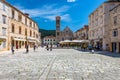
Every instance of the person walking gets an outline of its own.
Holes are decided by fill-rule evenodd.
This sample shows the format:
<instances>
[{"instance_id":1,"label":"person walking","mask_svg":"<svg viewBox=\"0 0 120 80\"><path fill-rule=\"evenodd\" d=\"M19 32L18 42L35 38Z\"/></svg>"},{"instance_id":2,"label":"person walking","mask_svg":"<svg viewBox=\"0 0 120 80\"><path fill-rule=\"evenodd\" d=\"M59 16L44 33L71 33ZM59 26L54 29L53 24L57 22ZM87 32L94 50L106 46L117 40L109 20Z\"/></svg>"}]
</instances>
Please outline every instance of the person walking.
<instances>
[{"instance_id":1,"label":"person walking","mask_svg":"<svg viewBox=\"0 0 120 80\"><path fill-rule=\"evenodd\" d=\"M36 47L35 43L33 47L34 51L35 53Z\"/></svg>"},{"instance_id":2,"label":"person walking","mask_svg":"<svg viewBox=\"0 0 120 80\"><path fill-rule=\"evenodd\" d=\"M26 53L28 53L29 52L28 45L26 45Z\"/></svg>"},{"instance_id":3,"label":"person walking","mask_svg":"<svg viewBox=\"0 0 120 80\"><path fill-rule=\"evenodd\" d=\"M18 43L16 46L17 52L18 50Z\"/></svg>"},{"instance_id":4,"label":"person walking","mask_svg":"<svg viewBox=\"0 0 120 80\"><path fill-rule=\"evenodd\" d=\"M85 42L83 46L85 52L87 46L86 46Z\"/></svg>"},{"instance_id":5,"label":"person walking","mask_svg":"<svg viewBox=\"0 0 120 80\"><path fill-rule=\"evenodd\" d=\"M12 44L11 49L13 55L14 53L14 46Z\"/></svg>"},{"instance_id":6,"label":"person walking","mask_svg":"<svg viewBox=\"0 0 120 80\"><path fill-rule=\"evenodd\" d=\"M50 50L51 52L52 50L52 45L51 43Z\"/></svg>"},{"instance_id":7,"label":"person walking","mask_svg":"<svg viewBox=\"0 0 120 80\"><path fill-rule=\"evenodd\" d=\"M46 46L47 52L49 50L49 46L47 44Z\"/></svg>"}]
</instances>

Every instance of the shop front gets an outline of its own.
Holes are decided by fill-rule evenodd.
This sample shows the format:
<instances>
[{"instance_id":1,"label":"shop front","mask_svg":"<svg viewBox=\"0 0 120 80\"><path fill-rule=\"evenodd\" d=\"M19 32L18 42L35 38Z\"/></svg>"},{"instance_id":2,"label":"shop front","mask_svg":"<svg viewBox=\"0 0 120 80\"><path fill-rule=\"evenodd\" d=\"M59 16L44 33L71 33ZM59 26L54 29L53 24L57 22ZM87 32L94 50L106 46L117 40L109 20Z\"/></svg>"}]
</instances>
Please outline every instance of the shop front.
<instances>
[{"instance_id":1,"label":"shop front","mask_svg":"<svg viewBox=\"0 0 120 80\"><path fill-rule=\"evenodd\" d=\"M119 54L120 52L120 41L119 43Z\"/></svg>"},{"instance_id":2,"label":"shop front","mask_svg":"<svg viewBox=\"0 0 120 80\"><path fill-rule=\"evenodd\" d=\"M29 40L29 44L30 48L32 48L36 42L33 40Z\"/></svg>"},{"instance_id":3,"label":"shop front","mask_svg":"<svg viewBox=\"0 0 120 80\"><path fill-rule=\"evenodd\" d=\"M93 39L95 40L91 40L90 43L93 47L99 50L102 50L103 42L103 40L101 39Z\"/></svg>"},{"instance_id":4,"label":"shop front","mask_svg":"<svg viewBox=\"0 0 120 80\"><path fill-rule=\"evenodd\" d=\"M111 52L116 53L120 53L120 42L111 42Z\"/></svg>"},{"instance_id":5,"label":"shop front","mask_svg":"<svg viewBox=\"0 0 120 80\"><path fill-rule=\"evenodd\" d=\"M116 42L112 42L112 52L116 52L117 50L117 43Z\"/></svg>"},{"instance_id":6,"label":"shop front","mask_svg":"<svg viewBox=\"0 0 120 80\"><path fill-rule=\"evenodd\" d=\"M18 49L25 48L25 43L26 43L25 39L20 38L22 39L18 38L12 38L11 41L11 46L14 46L15 49Z\"/></svg>"},{"instance_id":7,"label":"shop front","mask_svg":"<svg viewBox=\"0 0 120 80\"><path fill-rule=\"evenodd\" d=\"M7 46L6 47L7 43L6 39L2 38L0 38L0 51L5 50Z\"/></svg>"}]
</instances>

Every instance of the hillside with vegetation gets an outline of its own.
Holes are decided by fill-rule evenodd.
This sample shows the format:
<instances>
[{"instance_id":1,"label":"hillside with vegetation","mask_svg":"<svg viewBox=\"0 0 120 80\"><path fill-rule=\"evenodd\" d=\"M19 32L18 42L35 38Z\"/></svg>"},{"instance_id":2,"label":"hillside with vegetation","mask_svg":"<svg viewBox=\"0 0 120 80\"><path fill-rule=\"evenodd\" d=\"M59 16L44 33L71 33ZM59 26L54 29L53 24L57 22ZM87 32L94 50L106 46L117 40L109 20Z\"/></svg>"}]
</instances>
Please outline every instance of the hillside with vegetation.
<instances>
[{"instance_id":1,"label":"hillside with vegetation","mask_svg":"<svg viewBox=\"0 0 120 80\"><path fill-rule=\"evenodd\" d=\"M41 32L41 38L43 38L47 36L55 36L56 32L55 30L51 30L39 29L39 32Z\"/></svg>"}]
</instances>

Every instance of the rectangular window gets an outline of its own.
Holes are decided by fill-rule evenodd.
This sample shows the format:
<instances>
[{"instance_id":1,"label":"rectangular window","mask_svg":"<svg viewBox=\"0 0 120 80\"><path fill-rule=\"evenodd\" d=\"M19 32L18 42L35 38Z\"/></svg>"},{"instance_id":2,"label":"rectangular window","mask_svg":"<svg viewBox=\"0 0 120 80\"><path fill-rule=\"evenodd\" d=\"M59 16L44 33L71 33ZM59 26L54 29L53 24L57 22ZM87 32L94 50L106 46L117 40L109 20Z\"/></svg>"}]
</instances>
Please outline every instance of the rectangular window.
<instances>
[{"instance_id":1,"label":"rectangular window","mask_svg":"<svg viewBox=\"0 0 120 80\"><path fill-rule=\"evenodd\" d=\"M21 27L19 27L19 34L21 34Z\"/></svg>"},{"instance_id":2,"label":"rectangular window","mask_svg":"<svg viewBox=\"0 0 120 80\"><path fill-rule=\"evenodd\" d=\"M5 36L6 34L6 28L2 28L2 35Z\"/></svg>"},{"instance_id":3,"label":"rectangular window","mask_svg":"<svg viewBox=\"0 0 120 80\"><path fill-rule=\"evenodd\" d=\"M25 25L27 25L27 18L25 18Z\"/></svg>"},{"instance_id":4,"label":"rectangular window","mask_svg":"<svg viewBox=\"0 0 120 80\"><path fill-rule=\"evenodd\" d=\"M116 27L117 23L117 16L114 16L114 24Z\"/></svg>"},{"instance_id":5,"label":"rectangular window","mask_svg":"<svg viewBox=\"0 0 120 80\"><path fill-rule=\"evenodd\" d=\"M14 30L14 24L12 24L12 33L16 32Z\"/></svg>"},{"instance_id":6,"label":"rectangular window","mask_svg":"<svg viewBox=\"0 0 120 80\"><path fill-rule=\"evenodd\" d=\"M32 35L32 31L30 31L30 38Z\"/></svg>"},{"instance_id":7,"label":"rectangular window","mask_svg":"<svg viewBox=\"0 0 120 80\"><path fill-rule=\"evenodd\" d=\"M35 37L35 31L33 34L33 37Z\"/></svg>"},{"instance_id":8,"label":"rectangular window","mask_svg":"<svg viewBox=\"0 0 120 80\"><path fill-rule=\"evenodd\" d=\"M6 11L6 7L4 3L3 6L3 11Z\"/></svg>"},{"instance_id":9,"label":"rectangular window","mask_svg":"<svg viewBox=\"0 0 120 80\"><path fill-rule=\"evenodd\" d=\"M113 35L114 37L118 36L118 30L116 29L114 30L113 31Z\"/></svg>"},{"instance_id":10,"label":"rectangular window","mask_svg":"<svg viewBox=\"0 0 120 80\"><path fill-rule=\"evenodd\" d=\"M18 16L18 21L22 21L22 15L20 13Z\"/></svg>"},{"instance_id":11,"label":"rectangular window","mask_svg":"<svg viewBox=\"0 0 120 80\"><path fill-rule=\"evenodd\" d=\"M6 42L4 40L2 47L3 45L3 48L6 48Z\"/></svg>"},{"instance_id":12,"label":"rectangular window","mask_svg":"<svg viewBox=\"0 0 120 80\"><path fill-rule=\"evenodd\" d=\"M25 29L25 34L27 37L27 29Z\"/></svg>"},{"instance_id":13,"label":"rectangular window","mask_svg":"<svg viewBox=\"0 0 120 80\"><path fill-rule=\"evenodd\" d=\"M22 21L22 15L19 14L18 17L18 21Z\"/></svg>"},{"instance_id":14,"label":"rectangular window","mask_svg":"<svg viewBox=\"0 0 120 80\"><path fill-rule=\"evenodd\" d=\"M12 12L12 20L15 16L15 13L13 9Z\"/></svg>"},{"instance_id":15,"label":"rectangular window","mask_svg":"<svg viewBox=\"0 0 120 80\"><path fill-rule=\"evenodd\" d=\"M2 14L3 24L6 24L6 17L7 16L3 15Z\"/></svg>"},{"instance_id":16,"label":"rectangular window","mask_svg":"<svg viewBox=\"0 0 120 80\"><path fill-rule=\"evenodd\" d=\"M32 27L32 22L30 20L30 27Z\"/></svg>"}]
</instances>

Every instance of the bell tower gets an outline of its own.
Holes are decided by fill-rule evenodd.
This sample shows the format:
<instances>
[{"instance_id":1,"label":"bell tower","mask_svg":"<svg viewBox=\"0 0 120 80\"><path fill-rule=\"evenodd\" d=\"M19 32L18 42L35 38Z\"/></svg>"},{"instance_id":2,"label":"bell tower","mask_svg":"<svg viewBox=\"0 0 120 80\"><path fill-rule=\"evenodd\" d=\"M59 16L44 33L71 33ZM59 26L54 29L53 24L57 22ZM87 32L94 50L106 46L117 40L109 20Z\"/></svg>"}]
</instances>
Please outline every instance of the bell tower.
<instances>
[{"instance_id":1,"label":"bell tower","mask_svg":"<svg viewBox=\"0 0 120 80\"><path fill-rule=\"evenodd\" d=\"M61 18L60 16L56 16L56 36L57 42L59 42L60 32L60 24L61 20L60 22Z\"/></svg>"}]
</instances>

